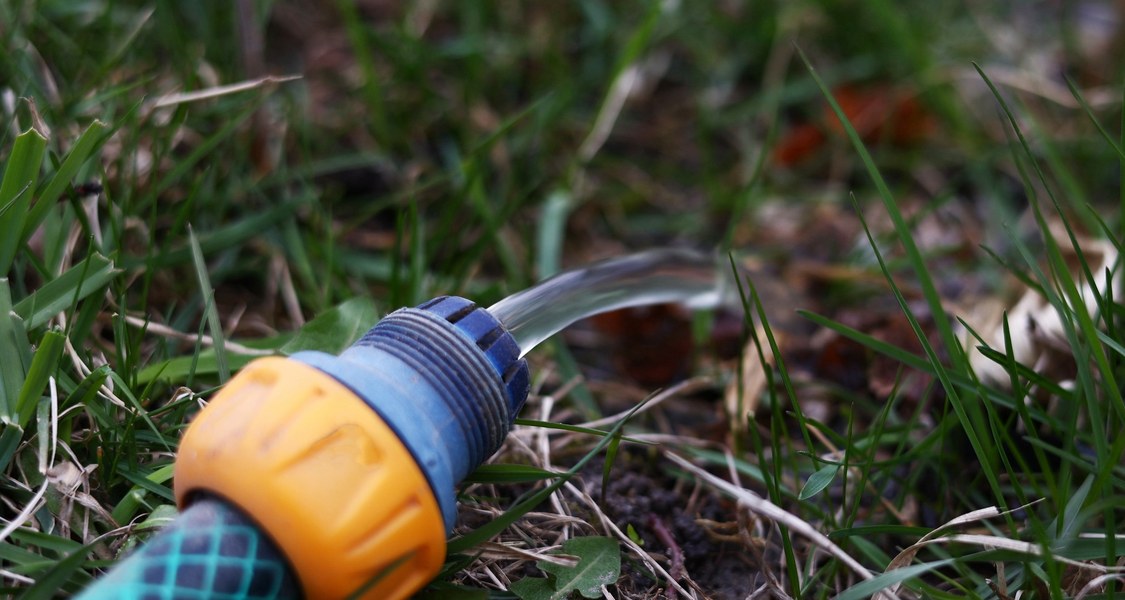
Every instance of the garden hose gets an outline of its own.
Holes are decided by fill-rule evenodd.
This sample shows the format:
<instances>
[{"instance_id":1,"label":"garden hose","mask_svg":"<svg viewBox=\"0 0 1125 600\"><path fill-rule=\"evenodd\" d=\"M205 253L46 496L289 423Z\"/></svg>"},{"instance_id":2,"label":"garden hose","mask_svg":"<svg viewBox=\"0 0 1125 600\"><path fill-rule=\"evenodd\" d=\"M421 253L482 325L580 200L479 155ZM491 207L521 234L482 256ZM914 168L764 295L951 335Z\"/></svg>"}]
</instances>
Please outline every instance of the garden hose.
<instances>
[{"instance_id":1,"label":"garden hose","mask_svg":"<svg viewBox=\"0 0 1125 600\"><path fill-rule=\"evenodd\" d=\"M174 489L181 516L79 596L82 600L125 599L405 598L425 586L444 564L447 533L452 530L456 515L456 486L500 447L529 393L529 372L523 354L538 342L579 317L624 305L699 299L717 289L715 261L694 253L660 250L602 263L556 277L487 310L464 298L445 296L386 316L340 356L312 351L255 360L224 386L191 423L182 440L176 462ZM518 337L507 323L524 324L533 305L581 294L583 289L603 288L615 281L627 291L603 297L592 293L581 311L568 310L534 324Z\"/></svg>"}]
</instances>

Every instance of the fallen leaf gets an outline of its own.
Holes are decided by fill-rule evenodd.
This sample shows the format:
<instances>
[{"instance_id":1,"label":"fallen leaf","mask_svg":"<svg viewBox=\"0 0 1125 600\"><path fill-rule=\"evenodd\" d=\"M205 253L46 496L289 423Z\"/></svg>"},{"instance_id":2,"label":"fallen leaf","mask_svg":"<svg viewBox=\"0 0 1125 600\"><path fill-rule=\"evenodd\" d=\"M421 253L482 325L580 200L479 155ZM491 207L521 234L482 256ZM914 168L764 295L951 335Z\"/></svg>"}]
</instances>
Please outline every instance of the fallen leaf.
<instances>
[{"instance_id":1,"label":"fallen leaf","mask_svg":"<svg viewBox=\"0 0 1125 600\"><path fill-rule=\"evenodd\" d=\"M937 120L918 99L916 92L910 89L883 84L866 86L845 85L832 89L833 96L863 141L868 144L887 143L897 147L914 145L930 137L937 128ZM791 167L810 159L825 145L830 136L844 135L844 126L827 105L816 122L799 124L783 136L773 150L772 159L777 166Z\"/></svg>"},{"instance_id":2,"label":"fallen leaf","mask_svg":"<svg viewBox=\"0 0 1125 600\"><path fill-rule=\"evenodd\" d=\"M1006 309L1002 305L984 314L972 314L962 317L995 352L1006 353L1004 318L1006 312L1011 344L1010 352L1015 360L1039 373L1050 373L1055 380L1062 381L1074 379L1076 367L1066 337L1066 330L1059 311L1037 290L1023 286L1019 299L1014 305ZM1103 240L1084 238L1079 240L1084 258L1097 280L1097 288L1104 296L1109 289L1115 299L1121 297L1121 278L1116 274L1108 281L1105 274L1112 272L1118 260L1118 253L1113 243ZM964 339L971 366L980 379L987 384L1007 389L1012 384L1007 368L982 353L979 340L968 333ZM1077 267L1073 267L1071 275L1078 287L1087 314L1094 318L1098 310L1098 299L1095 291ZM1068 244L1061 248L1069 262L1077 264L1077 256Z\"/></svg>"}]
</instances>

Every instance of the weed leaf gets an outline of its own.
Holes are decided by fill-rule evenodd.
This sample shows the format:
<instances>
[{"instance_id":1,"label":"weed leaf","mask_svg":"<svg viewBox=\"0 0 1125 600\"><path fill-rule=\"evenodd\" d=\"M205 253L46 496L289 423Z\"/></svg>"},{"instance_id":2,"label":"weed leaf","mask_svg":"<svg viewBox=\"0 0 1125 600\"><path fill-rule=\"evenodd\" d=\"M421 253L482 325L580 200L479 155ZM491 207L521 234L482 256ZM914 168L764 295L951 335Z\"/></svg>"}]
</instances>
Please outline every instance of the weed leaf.
<instances>
[{"instance_id":1,"label":"weed leaf","mask_svg":"<svg viewBox=\"0 0 1125 600\"><path fill-rule=\"evenodd\" d=\"M821 492L831 484L839 470L839 465L832 465L831 464L823 467L811 475L806 482L799 494L798 499L803 501L813 497Z\"/></svg>"},{"instance_id":2,"label":"weed leaf","mask_svg":"<svg viewBox=\"0 0 1125 600\"><path fill-rule=\"evenodd\" d=\"M295 337L281 347L281 353L292 354L299 351L312 350L338 354L347 348L378 320L378 312L374 303L370 298L359 297L348 300L324 312L304 325L297 333Z\"/></svg>"},{"instance_id":3,"label":"weed leaf","mask_svg":"<svg viewBox=\"0 0 1125 600\"><path fill-rule=\"evenodd\" d=\"M602 598L601 587L615 583L620 575L620 550L616 541L612 538L599 536L589 536L569 540L562 545L561 552L578 557L578 564L573 567L567 567L543 561L538 562L537 566L552 577L546 578L528 578L512 583L511 590L525 600L565 599L575 591L579 592L584 598Z\"/></svg>"}]
</instances>

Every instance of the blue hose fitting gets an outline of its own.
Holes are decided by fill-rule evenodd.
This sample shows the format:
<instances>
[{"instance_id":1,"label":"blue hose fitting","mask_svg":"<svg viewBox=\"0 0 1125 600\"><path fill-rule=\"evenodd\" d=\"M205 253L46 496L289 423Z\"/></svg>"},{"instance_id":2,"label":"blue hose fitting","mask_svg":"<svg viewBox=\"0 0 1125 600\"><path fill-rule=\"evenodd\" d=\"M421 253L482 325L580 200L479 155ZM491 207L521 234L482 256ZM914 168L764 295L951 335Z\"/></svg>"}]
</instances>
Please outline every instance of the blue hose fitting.
<instances>
[{"instance_id":1,"label":"blue hose fitting","mask_svg":"<svg viewBox=\"0 0 1125 600\"><path fill-rule=\"evenodd\" d=\"M291 358L310 365L334 377L364 400L395 432L422 469L440 505L446 529L451 531L456 517L455 486L499 448L528 395L530 380L526 361L520 358L519 346L501 323L486 310L462 297L441 296L414 308L400 309L383 318L356 343L338 356L308 351L294 354Z\"/></svg>"}]
</instances>

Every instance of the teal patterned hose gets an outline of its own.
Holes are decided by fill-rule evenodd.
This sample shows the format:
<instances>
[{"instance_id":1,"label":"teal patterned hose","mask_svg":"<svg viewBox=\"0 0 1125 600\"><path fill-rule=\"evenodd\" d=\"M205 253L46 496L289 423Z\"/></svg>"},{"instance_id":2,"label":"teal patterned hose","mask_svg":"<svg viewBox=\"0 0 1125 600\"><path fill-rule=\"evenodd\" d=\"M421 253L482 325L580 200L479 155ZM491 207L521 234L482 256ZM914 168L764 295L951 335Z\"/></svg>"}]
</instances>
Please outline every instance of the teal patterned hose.
<instances>
[{"instance_id":1,"label":"teal patterned hose","mask_svg":"<svg viewBox=\"0 0 1125 600\"><path fill-rule=\"evenodd\" d=\"M78 596L78 600L187 600L191 599L238 600L255 600L301 598L300 590L288 564L274 544L251 520L227 503L213 497L196 501L164 530Z\"/></svg>"}]
</instances>

